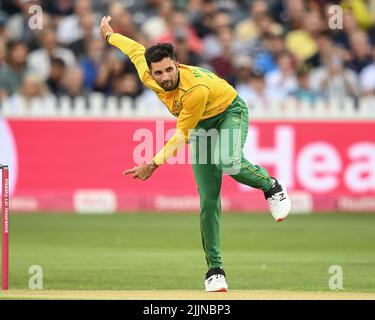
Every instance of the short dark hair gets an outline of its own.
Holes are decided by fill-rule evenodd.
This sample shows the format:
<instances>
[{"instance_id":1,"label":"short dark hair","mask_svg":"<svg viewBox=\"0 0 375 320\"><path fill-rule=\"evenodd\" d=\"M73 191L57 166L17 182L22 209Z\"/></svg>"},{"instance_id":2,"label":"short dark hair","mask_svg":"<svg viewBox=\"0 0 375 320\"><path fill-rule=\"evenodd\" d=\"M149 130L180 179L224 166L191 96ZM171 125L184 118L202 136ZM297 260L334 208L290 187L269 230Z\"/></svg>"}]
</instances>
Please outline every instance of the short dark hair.
<instances>
[{"instance_id":1,"label":"short dark hair","mask_svg":"<svg viewBox=\"0 0 375 320\"><path fill-rule=\"evenodd\" d=\"M170 43L159 43L156 45L152 46L147 49L145 53L145 57L147 64L149 68L151 67L151 63L160 61L163 59L168 57L175 61L176 61L176 57L175 50L172 44Z\"/></svg>"},{"instance_id":2,"label":"short dark hair","mask_svg":"<svg viewBox=\"0 0 375 320\"><path fill-rule=\"evenodd\" d=\"M63 68L67 67L66 66L66 65L63 59L62 59L58 57L53 56L52 58L51 56L50 64L53 65Z\"/></svg>"}]
</instances>

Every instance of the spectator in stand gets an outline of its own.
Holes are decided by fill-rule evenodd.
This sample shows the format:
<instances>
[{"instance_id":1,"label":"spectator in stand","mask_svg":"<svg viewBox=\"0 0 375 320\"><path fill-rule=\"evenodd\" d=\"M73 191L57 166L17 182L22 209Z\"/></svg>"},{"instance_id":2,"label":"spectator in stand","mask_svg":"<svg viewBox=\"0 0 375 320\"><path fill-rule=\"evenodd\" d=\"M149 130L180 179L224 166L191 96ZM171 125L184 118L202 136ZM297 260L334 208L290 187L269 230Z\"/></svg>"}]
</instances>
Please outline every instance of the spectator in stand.
<instances>
[{"instance_id":1,"label":"spectator in stand","mask_svg":"<svg viewBox=\"0 0 375 320\"><path fill-rule=\"evenodd\" d=\"M215 14L218 10L218 6L217 1L213 0L203 0L200 6L194 10L191 14L191 18L193 22L193 26L196 31L198 36L202 39L207 36L215 33L215 29L213 21Z\"/></svg>"},{"instance_id":2,"label":"spectator in stand","mask_svg":"<svg viewBox=\"0 0 375 320\"><path fill-rule=\"evenodd\" d=\"M221 55L223 49L219 39L219 34L224 30L231 29L232 31L233 27L230 15L227 11L223 10L219 10L214 14L213 19L213 29L215 32L206 36L203 40L203 47L204 49L203 54L203 58L205 61L209 61L214 58ZM237 40L236 38L232 39L234 48L235 48L237 54L246 54L245 49Z\"/></svg>"},{"instance_id":3,"label":"spectator in stand","mask_svg":"<svg viewBox=\"0 0 375 320\"><path fill-rule=\"evenodd\" d=\"M157 42L163 43L164 42L170 42L174 44L176 43L175 31L180 29L180 32L185 32L187 35L187 42L189 49L198 54L202 54L203 50L203 43L199 38L190 24L188 20L187 16L185 12L177 8L174 13L172 18L168 25L167 32L157 39L156 43Z\"/></svg>"},{"instance_id":4,"label":"spectator in stand","mask_svg":"<svg viewBox=\"0 0 375 320\"><path fill-rule=\"evenodd\" d=\"M6 65L6 55L7 51L5 41L0 38L0 71L1 73L1 69L5 67Z\"/></svg>"},{"instance_id":5,"label":"spectator in stand","mask_svg":"<svg viewBox=\"0 0 375 320\"><path fill-rule=\"evenodd\" d=\"M351 60L347 61L346 66L351 69L358 74L362 71L363 68L371 64L372 62L371 52L371 48L367 34L363 31L358 30L350 34L351 56Z\"/></svg>"},{"instance_id":6,"label":"spectator in stand","mask_svg":"<svg viewBox=\"0 0 375 320\"><path fill-rule=\"evenodd\" d=\"M100 65L104 63L105 49L104 43L102 37L98 37L100 38L95 38L87 44L87 53L85 57L83 57L80 64L84 74L84 86L87 90L92 91L96 88L96 84L98 76Z\"/></svg>"},{"instance_id":7,"label":"spectator in stand","mask_svg":"<svg viewBox=\"0 0 375 320\"><path fill-rule=\"evenodd\" d=\"M167 28L169 24L170 24L174 14L174 8L172 0L166 0L161 2L158 8L158 14L151 17L144 22L141 27L141 31L153 42L167 32Z\"/></svg>"},{"instance_id":8,"label":"spectator in stand","mask_svg":"<svg viewBox=\"0 0 375 320\"><path fill-rule=\"evenodd\" d=\"M249 17L243 21L237 24L235 28L236 37L242 42L250 42L254 40L259 38L265 32L279 34L283 32L283 28L281 25L274 21L270 13L269 5L267 1L261 0L256 0L251 3L249 13ZM265 30L265 24L266 26L267 30Z\"/></svg>"},{"instance_id":9,"label":"spectator in stand","mask_svg":"<svg viewBox=\"0 0 375 320\"><path fill-rule=\"evenodd\" d=\"M218 39L220 43L221 49L221 54L214 57L209 61L212 66L215 73L219 76L225 79L230 84L234 85L235 81L234 76L234 69L233 60L236 56L234 48L233 40L234 34L232 30L228 28L221 30L218 35Z\"/></svg>"},{"instance_id":10,"label":"spectator in stand","mask_svg":"<svg viewBox=\"0 0 375 320\"><path fill-rule=\"evenodd\" d=\"M309 66L311 68L315 68L319 67L323 64L323 60L326 55L332 53L333 47L334 47L334 43L330 35L329 31L325 30L320 33L319 34L316 39L316 42L318 47L318 51L311 57L305 61L305 65Z\"/></svg>"},{"instance_id":11,"label":"spectator in stand","mask_svg":"<svg viewBox=\"0 0 375 320\"><path fill-rule=\"evenodd\" d=\"M27 61L28 67L32 72L39 75L43 80L47 79L50 72L50 62L52 57L56 57L61 58L68 67L74 66L75 62L75 57L72 51L68 49L57 46L56 36L53 29L43 29L40 34L40 38L41 48L31 52L28 57Z\"/></svg>"},{"instance_id":12,"label":"spectator in stand","mask_svg":"<svg viewBox=\"0 0 375 320\"><path fill-rule=\"evenodd\" d=\"M93 15L91 4L91 0L76 0L74 6L74 13L70 15L65 17L59 22L57 30L57 41L62 44L68 46L72 43L81 39L82 39L84 35L84 31L82 27L81 21L82 17L89 14ZM94 25L97 28L96 20L93 25L93 30L95 30Z\"/></svg>"},{"instance_id":13,"label":"spectator in stand","mask_svg":"<svg viewBox=\"0 0 375 320\"><path fill-rule=\"evenodd\" d=\"M5 27L6 26L7 16L5 12L0 9L0 39L2 39L4 41L9 39L10 37L10 36L8 32Z\"/></svg>"},{"instance_id":14,"label":"spectator in stand","mask_svg":"<svg viewBox=\"0 0 375 320\"><path fill-rule=\"evenodd\" d=\"M318 93L313 91L310 86L310 67L307 65L302 65L298 68L297 73L298 86L295 91L291 92L291 96L295 97L299 102L306 102L312 106L314 106L319 96Z\"/></svg>"},{"instance_id":15,"label":"spectator in stand","mask_svg":"<svg viewBox=\"0 0 375 320\"><path fill-rule=\"evenodd\" d=\"M83 83L84 85L84 79L82 70L78 67L74 66L67 69L66 70L62 83L62 95L68 96L69 97L73 99L79 96L87 96L87 92L84 88Z\"/></svg>"},{"instance_id":16,"label":"spectator in stand","mask_svg":"<svg viewBox=\"0 0 375 320\"><path fill-rule=\"evenodd\" d=\"M91 12L88 12L82 15L81 14L79 21L80 27L82 31L82 37L79 39L71 43L70 48L74 52L75 56L79 59L86 55L86 50L89 45L95 38L99 38L100 34L96 23L95 15Z\"/></svg>"},{"instance_id":17,"label":"spectator in stand","mask_svg":"<svg viewBox=\"0 0 375 320\"><path fill-rule=\"evenodd\" d=\"M367 96L375 96L375 47L373 48L372 49L372 64L369 65L362 69L361 73L360 74L360 87L362 95Z\"/></svg>"},{"instance_id":18,"label":"spectator in stand","mask_svg":"<svg viewBox=\"0 0 375 320\"><path fill-rule=\"evenodd\" d=\"M299 62L303 62L317 53L318 47L315 40L318 35L322 32L323 28L323 23L319 12L315 11L311 11L304 14L304 23L303 28L291 31L287 34L286 39L286 46L289 51L297 58Z\"/></svg>"},{"instance_id":19,"label":"spectator in stand","mask_svg":"<svg viewBox=\"0 0 375 320\"><path fill-rule=\"evenodd\" d=\"M122 76L125 72L127 63L130 62L122 55L120 55L116 50L112 50L106 52L103 62L101 63L99 67L94 89L97 91L103 92L104 94L109 95L113 93L115 89L114 88L114 84L116 80Z\"/></svg>"},{"instance_id":20,"label":"spectator in stand","mask_svg":"<svg viewBox=\"0 0 375 320\"><path fill-rule=\"evenodd\" d=\"M266 84L265 77L263 73L255 71L250 72L250 77L247 83L244 83L236 87L239 96L240 96L244 99L249 108L260 107L258 108L265 109L269 108L270 104L271 93L269 89Z\"/></svg>"},{"instance_id":21,"label":"spectator in stand","mask_svg":"<svg viewBox=\"0 0 375 320\"><path fill-rule=\"evenodd\" d=\"M349 56L351 48L349 39L351 34L359 30L361 30L360 29L356 20L352 12L348 10L344 10L343 13L343 28L341 29L331 30L331 35L335 42L335 43L339 44L342 48L347 50L347 55ZM327 13L326 14L329 19L329 14ZM327 6L326 11L328 12L328 8Z\"/></svg>"},{"instance_id":22,"label":"spectator in stand","mask_svg":"<svg viewBox=\"0 0 375 320\"><path fill-rule=\"evenodd\" d=\"M11 113L16 114L22 114L23 106L27 111L31 106L34 101L34 106L38 108L43 108L51 102L50 100L53 98L49 93L46 85L42 79L38 75L32 74L26 74L23 79L21 87L9 98L9 102Z\"/></svg>"},{"instance_id":23,"label":"spectator in stand","mask_svg":"<svg viewBox=\"0 0 375 320\"><path fill-rule=\"evenodd\" d=\"M280 53L277 57L277 67L274 71L270 72L266 75L266 80L267 90L271 93L271 98L275 100L280 101L284 99L298 88L298 84L296 76L296 62L294 56L289 52L285 50Z\"/></svg>"},{"instance_id":24,"label":"spectator in stand","mask_svg":"<svg viewBox=\"0 0 375 320\"><path fill-rule=\"evenodd\" d=\"M279 53L286 50L285 43L285 35L282 33L269 32L265 32L261 37L253 41L252 45L250 49L250 53L254 62L254 69L260 71L264 73L269 73L277 68L276 56L277 57Z\"/></svg>"},{"instance_id":25,"label":"spectator in stand","mask_svg":"<svg viewBox=\"0 0 375 320\"><path fill-rule=\"evenodd\" d=\"M133 100L140 96L142 94L143 90L142 86L139 80L138 76L133 73L125 73L117 78L114 82L114 87L113 94L118 97L129 97L133 99Z\"/></svg>"},{"instance_id":26,"label":"spectator in stand","mask_svg":"<svg viewBox=\"0 0 375 320\"><path fill-rule=\"evenodd\" d=\"M26 60L28 52L28 49L25 43L20 41L18 42L13 42L9 43L7 56L6 60L6 64L0 69L0 97L10 96L19 89L22 83L24 77L26 73Z\"/></svg>"},{"instance_id":27,"label":"spectator in stand","mask_svg":"<svg viewBox=\"0 0 375 320\"><path fill-rule=\"evenodd\" d=\"M75 0L45 0L45 9L52 15L58 18L68 16L74 13L74 6Z\"/></svg>"},{"instance_id":28,"label":"spectator in stand","mask_svg":"<svg viewBox=\"0 0 375 320\"><path fill-rule=\"evenodd\" d=\"M331 53L324 57L324 65L311 71L310 85L312 90L322 94L324 98L330 101L342 101L343 98L347 96L357 97L359 93L358 82L358 78L355 72L345 67L343 60L338 54L337 49L333 49Z\"/></svg>"},{"instance_id":29,"label":"spectator in stand","mask_svg":"<svg viewBox=\"0 0 375 320\"><path fill-rule=\"evenodd\" d=\"M303 0L285 0L284 2L283 0L284 6L284 10L281 14L281 20L284 22L286 29L291 30L298 30L303 29L305 16L306 14L306 10L305 1Z\"/></svg>"},{"instance_id":30,"label":"spectator in stand","mask_svg":"<svg viewBox=\"0 0 375 320\"><path fill-rule=\"evenodd\" d=\"M47 80L46 83L48 87L50 92L57 96L57 97L62 95L62 89L63 81L66 69L66 66L64 62L61 58L57 58L53 57L51 59L51 63L50 72Z\"/></svg>"},{"instance_id":31,"label":"spectator in stand","mask_svg":"<svg viewBox=\"0 0 375 320\"><path fill-rule=\"evenodd\" d=\"M111 24L114 31L122 34L133 39L137 31L133 19L133 17L128 10L125 9L123 5L119 2L114 2L110 4L108 11L111 18L112 16Z\"/></svg>"},{"instance_id":32,"label":"spectator in stand","mask_svg":"<svg viewBox=\"0 0 375 320\"><path fill-rule=\"evenodd\" d=\"M236 82L235 84L236 88L240 88L244 83L246 86L250 78L252 70L252 61L250 57L245 55L240 55L235 58L233 62Z\"/></svg>"},{"instance_id":33,"label":"spectator in stand","mask_svg":"<svg viewBox=\"0 0 375 320\"><path fill-rule=\"evenodd\" d=\"M201 57L192 50L189 48L186 30L182 29L177 29L175 32L175 47L176 57L179 62L184 64L197 66L201 64L202 60Z\"/></svg>"}]
</instances>

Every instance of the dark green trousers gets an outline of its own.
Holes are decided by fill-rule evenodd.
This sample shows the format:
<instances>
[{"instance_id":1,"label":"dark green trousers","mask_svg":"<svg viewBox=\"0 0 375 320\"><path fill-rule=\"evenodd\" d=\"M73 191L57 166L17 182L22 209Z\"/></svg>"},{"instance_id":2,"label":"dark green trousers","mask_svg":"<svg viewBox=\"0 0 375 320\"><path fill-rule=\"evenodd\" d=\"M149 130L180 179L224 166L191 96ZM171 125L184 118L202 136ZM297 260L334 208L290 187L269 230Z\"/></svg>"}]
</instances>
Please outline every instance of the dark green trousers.
<instances>
[{"instance_id":1,"label":"dark green trousers","mask_svg":"<svg viewBox=\"0 0 375 320\"><path fill-rule=\"evenodd\" d=\"M190 138L191 156L194 174L200 197L200 223L202 243L208 267L210 269L223 267L220 249L220 236L221 202L220 194L222 182L222 175L227 174L237 181L243 184L266 191L270 189L273 181L266 169L260 166L251 164L244 156L242 150L246 140L249 124L248 109L245 103L241 98L237 96L230 106L222 113L214 117L199 122L194 132Z\"/></svg>"}]
</instances>

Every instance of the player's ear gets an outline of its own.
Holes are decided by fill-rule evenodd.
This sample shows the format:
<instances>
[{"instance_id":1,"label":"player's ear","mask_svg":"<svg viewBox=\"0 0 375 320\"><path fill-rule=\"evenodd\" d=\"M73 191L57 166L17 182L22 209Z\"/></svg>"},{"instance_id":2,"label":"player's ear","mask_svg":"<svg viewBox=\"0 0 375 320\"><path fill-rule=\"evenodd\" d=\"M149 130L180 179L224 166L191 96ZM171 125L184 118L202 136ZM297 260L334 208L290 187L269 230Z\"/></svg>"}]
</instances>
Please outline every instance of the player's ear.
<instances>
[{"instance_id":1,"label":"player's ear","mask_svg":"<svg viewBox=\"0 0 375 320\"><path fill-rule=\"evenodd\" d=\"M179 61L176 61L176 66L178 70L179 67Z\"/></svg>"}]
</instances>

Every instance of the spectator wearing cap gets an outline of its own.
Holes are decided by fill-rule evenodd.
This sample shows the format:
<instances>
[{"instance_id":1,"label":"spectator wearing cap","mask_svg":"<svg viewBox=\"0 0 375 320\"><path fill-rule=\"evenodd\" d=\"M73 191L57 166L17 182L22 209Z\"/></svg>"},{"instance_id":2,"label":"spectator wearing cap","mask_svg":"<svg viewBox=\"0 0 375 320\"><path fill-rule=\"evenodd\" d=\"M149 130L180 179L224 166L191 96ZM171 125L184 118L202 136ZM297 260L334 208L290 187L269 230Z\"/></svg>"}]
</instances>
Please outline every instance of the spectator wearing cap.
<instances>
[{"instance_id":1,"label":"spectator wearing cap","mask_svg":"<svg viewBox=\"0 0 375 320\"><path fill-rule=\"evenodd\" d=\"M50 72L50 65L52 57L57 57L63 60L67 67L72 67L76 62L75 57L72 51L66 48L60 47L57 44L56 34L53 29L48 28L42 30L40 34L40 42L42 46L41 48L31 52L27 59L27 64L29 69L34 73L39 75L43 80L47 79Z\"/></svg>"},{"instance_id":2,"label":"spectator wearing cap","mask_svg":"<svg viewBox=\"0 0 375 320\"><path fill-rule=\"evenodd\" d=\"M21 85L27 70L26 65L26 60L28 52L28 48L24 42L19 41L9 43L8 48L8 52L6 60L6 64L0 69L0 97L9 96L18 90Z\"/></svg>"}]
</instances>

